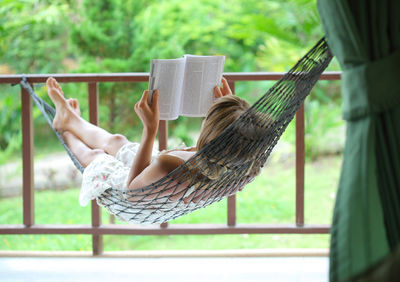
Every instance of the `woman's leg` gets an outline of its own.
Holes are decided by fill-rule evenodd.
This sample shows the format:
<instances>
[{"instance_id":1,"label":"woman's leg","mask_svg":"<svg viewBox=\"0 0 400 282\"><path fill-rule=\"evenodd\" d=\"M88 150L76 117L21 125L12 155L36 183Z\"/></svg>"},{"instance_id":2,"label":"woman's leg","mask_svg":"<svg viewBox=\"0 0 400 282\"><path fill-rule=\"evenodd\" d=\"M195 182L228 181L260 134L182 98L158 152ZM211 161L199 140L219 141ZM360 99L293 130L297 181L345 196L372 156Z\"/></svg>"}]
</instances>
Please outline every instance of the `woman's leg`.
<instances>
[{"instance_id":1,"label":"woman's leg","mask_svg":"<svg viewBox=\"0 0 400 282\"><path fill-rule=\"evenodd\" d=\"M68 131L64 131L62 134L65 141L68 146L78 160L85 169L98 155L105 154L104 150L98 149L91 149L72 133Z\"/></svg>"},{"instance_id":2,"label":"woman's leg","mask_svg":"<svg viewBox=\"0 0 400 282\"><path fill-rule=\"evenodd\" d=\"M86 168L98 155L105 154L104 150L98 149L91 149L72 133L68 131L64 131L62 134L65 141L68 146L83 167ZM79 105L77 99L66 99L67 103L71 108L74 113L79 116L81 114Z\"/></svg>"},{"instance_id":3,"label":"woman's leg","mask_svg":"<svg viewBox=\"0 0 400 282\"><path fill-rule=\"evenodd\" d=\"M67 101L64 96L60 86L54 78L49 78L46 83L48 88L48 93L56 108L56 114L53 123L54 128L58 131L62 133L67 131L74 135L90 149L100 149L111 155L115 156L119 149L128 142L127 138L119 134L112 134L103 129L92 124L80 117L79 105L75 99L70 99Z\"/></svg>"}]
</instances>

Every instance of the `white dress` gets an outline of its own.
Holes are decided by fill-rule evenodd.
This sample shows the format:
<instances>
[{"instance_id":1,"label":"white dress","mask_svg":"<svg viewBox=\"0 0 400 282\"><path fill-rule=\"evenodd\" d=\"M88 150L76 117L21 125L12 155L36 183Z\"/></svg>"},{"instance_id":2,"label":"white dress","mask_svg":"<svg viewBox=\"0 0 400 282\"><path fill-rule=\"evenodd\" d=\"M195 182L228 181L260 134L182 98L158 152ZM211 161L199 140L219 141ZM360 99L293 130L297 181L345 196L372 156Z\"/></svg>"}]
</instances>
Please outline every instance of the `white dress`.
<instances>
[{"instance_id":1,"label":"white dress","mask_svg":"<svg viewBox=\"0 0 400 282\"><path fill-rule=\"evenodd\" d=\"M139 143L129 143L120 148L115 157L107 154L98 155L85 169L82 176L82 184L79 199L80 206L85 206L92 200L97 198L105 192L106 190L111 188L123 190L127 190L127 179L132 165L140 145ZM205 202L183 204L183 201L170 202L167 196L152 201L151 204L145 202L132 204L128 207L122 205L106 197L100 201L97 199L97 203L102 206L106 207L109 212L113 214L119 219L123 221L128 221L132 223L150 224L151 223L161 223L166 221L174 214L185 213L196 209ZM182 198L188 197L194 191L195 187L190 187ZM159 155L159 151L153 149L152 156L152 161Z\"/></svg>"},{"instance_id":2,"label":"white dress","mask_svg":"<svg viewBox=\"0 0 400 282\"><path fill-rule=\"evenodd\" d=\"M132 165L140 145L139 143L133 143L129 142L129 143L121 147L115 157L105 154L100 155L93 160L85 169L82 176L82 184L79 199L80 206L85 206L92 200L98 197L105 191L110 188L125 190L127 189L127 179ZM152 158L153 159L157 156L159 152L153 149Z\"/></svg>"}]
</instances>

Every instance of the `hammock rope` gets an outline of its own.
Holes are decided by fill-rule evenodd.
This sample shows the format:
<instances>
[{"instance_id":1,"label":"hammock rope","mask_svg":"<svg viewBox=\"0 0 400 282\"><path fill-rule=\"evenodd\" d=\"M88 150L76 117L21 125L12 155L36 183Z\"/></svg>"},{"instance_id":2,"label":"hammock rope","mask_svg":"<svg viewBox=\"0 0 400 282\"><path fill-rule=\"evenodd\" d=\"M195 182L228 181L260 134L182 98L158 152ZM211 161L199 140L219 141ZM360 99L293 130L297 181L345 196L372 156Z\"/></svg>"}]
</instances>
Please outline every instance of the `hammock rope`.
<instances>
[{"instance_id":1,"label":"hammock rope","mask_svg":"<svg viewBox=\"0 0 400 282\"><path fill-rule=\"evenodd\" d=\"M254 104L233 123L214 139L183 164L158 181L140 189L128 190L122 190L110 188L96 199L98 204L104 207L122 221L141 224L163 223L218 201L239 191L259 173L280 137L325 69L330 63L332 56L324 38L323 38L302 58ZM83 168L66 144L61 135L52 126L52 121L55 114L55 110L35 94L25 76L20 83L32 97L34 101L61 142L77 168L83 173Z\"/></svg>"}]
</instances>

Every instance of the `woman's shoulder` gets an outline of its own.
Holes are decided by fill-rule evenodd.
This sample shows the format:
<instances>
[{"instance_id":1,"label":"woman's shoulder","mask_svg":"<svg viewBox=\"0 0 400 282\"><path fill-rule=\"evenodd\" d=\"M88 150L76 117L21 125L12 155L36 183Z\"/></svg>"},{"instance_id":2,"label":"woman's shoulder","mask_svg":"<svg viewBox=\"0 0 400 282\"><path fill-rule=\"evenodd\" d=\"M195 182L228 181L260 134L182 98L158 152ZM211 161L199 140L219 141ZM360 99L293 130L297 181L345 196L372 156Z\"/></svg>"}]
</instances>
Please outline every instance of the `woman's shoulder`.
<instances>
[{"instance_id":1,"label":"woman's shoulder","mask_svg":"<svg viewBox=\"0 0 400 282\"><path fill-rule=\"evenodd\" d=\"M175 150L164 151L160 153L157 159L157 160L162 167L169 172L175 169L179 166L181 165L193 156L196 152L194 147L190 147L192 148L175 149Z\"/></svg>"}]
</instances>

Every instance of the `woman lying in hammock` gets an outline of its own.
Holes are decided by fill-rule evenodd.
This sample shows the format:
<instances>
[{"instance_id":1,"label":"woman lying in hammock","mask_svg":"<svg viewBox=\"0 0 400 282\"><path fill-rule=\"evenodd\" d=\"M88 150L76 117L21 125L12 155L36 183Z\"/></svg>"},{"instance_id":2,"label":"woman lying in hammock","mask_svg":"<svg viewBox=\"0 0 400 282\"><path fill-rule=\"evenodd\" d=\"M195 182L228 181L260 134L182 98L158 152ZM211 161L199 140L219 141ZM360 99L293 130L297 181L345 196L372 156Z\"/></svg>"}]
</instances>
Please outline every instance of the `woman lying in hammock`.
<instances>
[{"instance_id":1,"label":"woman lying in hammock","mask_svg":"<svg viewBox=\"0 0 400 282\"><path fill-rule=\"evenodd\" d=\"M135 111L143 123L143 130L140 143L129 142L123 135L110 133L103 129L88 122L81 117L78 101L74 99L66 99L60 86L54 78L49 78L46 83L49 96L55 105L56 109L56 114L53 121L54 128L61 133L67 144L84 168L80 198L80 204L84 206L91 200L100 196L109 188L128 190L140 188L151 184L162 178L192 157L195 153L212 140L249 108L249 103L233 95L226 80L222 79L222 87L216 86L213 92L218 99L212 106L202 124L201 132L196 147L171 150L160 153L153 149L153 145L158 128L159 120L159 110L158 105L159 91L155 91L152 104L148 105L148 91L144 91L140 100L134 107Z\"/></svg>"}]
</instances>

